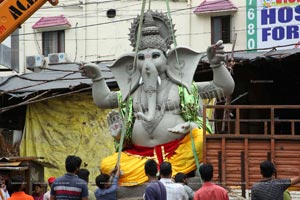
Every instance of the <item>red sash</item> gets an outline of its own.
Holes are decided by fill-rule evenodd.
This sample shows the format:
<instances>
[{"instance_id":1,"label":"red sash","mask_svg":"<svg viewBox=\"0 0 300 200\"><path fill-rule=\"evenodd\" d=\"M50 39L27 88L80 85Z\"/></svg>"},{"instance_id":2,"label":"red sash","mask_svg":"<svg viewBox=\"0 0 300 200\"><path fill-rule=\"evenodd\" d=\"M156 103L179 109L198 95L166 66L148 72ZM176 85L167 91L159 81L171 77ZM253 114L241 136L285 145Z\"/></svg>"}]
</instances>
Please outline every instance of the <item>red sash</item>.
<instances>
[{"instance_id":1,"label":"red sash","mask_svg":"<svg viewBox=\"0 0 300 200\"><path fill-rule=\"evenodd\" d=\"M155 146L156 147L147 147L135 145L130 149L126 149L125 152L126 152L133 155L138 155L144 157L154 157L157 159L158 163L159 164L164 161L165 156L166 157L170 158L175 152L175 151L179 145L182 139L177 139L177 140L167 143Z\"/></svg>"}]
</instances>

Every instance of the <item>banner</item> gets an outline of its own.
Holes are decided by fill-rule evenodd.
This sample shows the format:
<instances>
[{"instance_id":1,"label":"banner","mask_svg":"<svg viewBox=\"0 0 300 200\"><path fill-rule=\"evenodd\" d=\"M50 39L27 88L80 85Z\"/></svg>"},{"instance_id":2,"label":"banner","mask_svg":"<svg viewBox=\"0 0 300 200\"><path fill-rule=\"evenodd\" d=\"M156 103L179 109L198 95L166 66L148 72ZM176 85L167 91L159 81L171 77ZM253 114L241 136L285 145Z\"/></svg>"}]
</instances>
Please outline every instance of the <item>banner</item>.
<instances>
[{"instance_id":1,"label":"banner","mask_svg":"<svg viewBox=\"0 0 300 200\"><path fill-rule=\"evenodd\" d=\"M279 49L287 49L298 48L298 42L300 45L300 28L299 24L300 20L300 0L247 0L246 11L247 39L247 49L252 50L250 49L256 50L254 49L269 48L276 47L277 50L279 46L285 46Z\"/></svg>"},{"instance_id":2,"label":"banner","mask_svg":"<svg viewBox=\"0 0 300 200\"><path fill-rule=\"evenodd\" d=\"M65 160L68 155L76 155L82 158L82 168L87 168L90 172L90 182L95 183L95 177L100 174L99 168L99 164L102 159L110 155L114 152L114 146L113 139L108 129L107 120L107 114L111 111L97 108L92 99L92 94L80 93L47 100L28 105L26 114L25 131L22 141L20 151L21 156L45 157L43 161L53 164L59 168L45 168L45 181L51 176L58 177L66 173L65 166Z\"/></svg>"}]
</instances>

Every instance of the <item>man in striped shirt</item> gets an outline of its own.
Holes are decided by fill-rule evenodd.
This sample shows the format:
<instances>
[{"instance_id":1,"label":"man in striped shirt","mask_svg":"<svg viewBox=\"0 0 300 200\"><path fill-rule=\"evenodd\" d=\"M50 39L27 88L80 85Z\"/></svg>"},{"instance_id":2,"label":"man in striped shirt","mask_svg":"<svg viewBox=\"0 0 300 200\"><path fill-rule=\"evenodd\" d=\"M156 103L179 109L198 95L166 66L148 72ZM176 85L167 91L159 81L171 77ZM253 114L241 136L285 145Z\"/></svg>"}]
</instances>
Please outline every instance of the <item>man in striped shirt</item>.
<instances>
[{"instance_id":1,"label":"man in striped shirt","mask_svg":"<svg viewBox=\"0 0 300 200\"><path fill-rule=\"evenodd\" d=\"M82 161L80 157L69 155L66 159L65 163L65 167L67 172L66 174L62 176L57 178L51 187L51 195L50 200L88 200L88 188L86 182L77 176L77 172L79 171L80 167Z\"/></svg>"},{"instance_id":2,"label":"man in striped shirt","mask_svg":"<svg viewBox=\"0 0 300 200\"><path fill-rule=\"evenodd\" d=\"M284 195L285 190L289 187L296 184L300 183L300 177L299 175L291 178L285 178L277 179L272 176L276 174L276 169L274 165L271 161L267 160L263 161L260 165L260 171L263 178L261 181L257 182L252 186L251 191L251 200L282 200Z\"/></svg>"},{"instance_id":3,"label":"man in striped shirt","mask_svg":"<svg viewBox=\"0 0 300 200\"><path fill-rule=\"evenodd\" d=\"M188 195L185 190L183 185L182 184L176 183L171 179L172 175L172 166L170 162L168 162L164 161L166 162L162 162L160 166L160 174L161 178L160 180L164 185L166 189L167 195L167 200L188 200Z\"/></svg>"}]
</instances>

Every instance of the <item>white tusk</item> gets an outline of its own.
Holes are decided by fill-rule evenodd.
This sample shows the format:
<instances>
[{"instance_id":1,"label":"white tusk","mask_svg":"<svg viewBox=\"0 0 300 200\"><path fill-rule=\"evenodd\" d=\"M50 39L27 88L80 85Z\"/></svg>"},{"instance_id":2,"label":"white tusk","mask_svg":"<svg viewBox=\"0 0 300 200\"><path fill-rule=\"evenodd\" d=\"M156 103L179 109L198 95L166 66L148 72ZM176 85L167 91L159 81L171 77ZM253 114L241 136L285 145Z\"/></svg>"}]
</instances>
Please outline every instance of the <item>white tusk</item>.
<instances>
[{"instance_id":1,"label":"white tusk","mask_svg":"<svg viewBox=\"0 0 300 200\"><path fill-rule=\"evenodd\" d=\"M157 78L157 80L159 85L161 85L161 79L159 75Z\"/></svg>"},{"instance_id":2,"label":"white tusk","mask_svg":"<svg viewBox=\"0 0 300 200\"><path fill-rule=\"evenodd\" d=\"M140 77L139 84L140 86L143 82L143 78L141 77Z\"/></svg>"}]
</instances>

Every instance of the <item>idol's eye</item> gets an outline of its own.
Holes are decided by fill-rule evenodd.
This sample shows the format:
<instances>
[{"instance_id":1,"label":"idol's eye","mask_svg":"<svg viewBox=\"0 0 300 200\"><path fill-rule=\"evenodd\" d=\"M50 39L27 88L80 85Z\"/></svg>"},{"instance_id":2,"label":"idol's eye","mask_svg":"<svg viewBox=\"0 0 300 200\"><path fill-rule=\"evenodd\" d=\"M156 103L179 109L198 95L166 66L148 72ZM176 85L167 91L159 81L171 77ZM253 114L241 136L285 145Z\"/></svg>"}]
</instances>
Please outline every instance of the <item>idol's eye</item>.
<instances>
[{"instance_id":1,"label":"idol's eye","mask_svg":"<svg viewBox=\"0 0 300 200\"><path fill-rule=\"evenodd\" d=\"M160 57L160 53L159 52L155 52L153 53L152 54L152 58L155 59Z\"/></svg>"},{"instance_id":2,"label":"idol's eye","mask_svg":"<svg viewBox=\"0 0 300 200\"><path fill-rule=\"evenodd\" d=\"M138 54L138 60L145 60L145 58L144 54Z\"/></svg>"}]
</instances>

